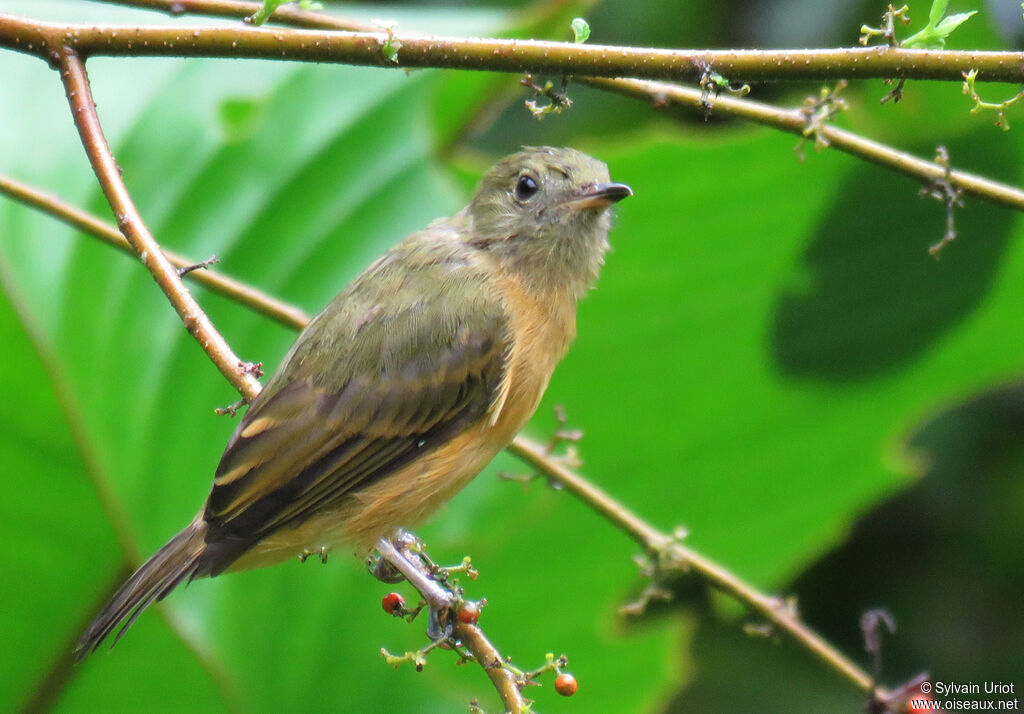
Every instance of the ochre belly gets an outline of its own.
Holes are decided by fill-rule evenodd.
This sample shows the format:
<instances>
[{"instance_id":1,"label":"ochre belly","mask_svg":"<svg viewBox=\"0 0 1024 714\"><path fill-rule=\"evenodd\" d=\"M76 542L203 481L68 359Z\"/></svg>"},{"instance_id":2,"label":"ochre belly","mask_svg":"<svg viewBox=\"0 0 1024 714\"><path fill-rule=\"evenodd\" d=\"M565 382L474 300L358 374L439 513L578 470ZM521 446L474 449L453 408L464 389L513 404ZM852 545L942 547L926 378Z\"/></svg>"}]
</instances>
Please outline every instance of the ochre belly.
<instances>
[{"instance_id":1,"label":"ochre belly","mask_svg":"<svg viewBox=\"0 0 1024 714\"><path fill-rule=\"evenodd\" d=\"M313 551L343 543L352 545L359 550L369 550L381 536L390 535L396 528L418 526L473 479L515 435L533 413L546 385L546 379L544 385L534 385L532 398L525 398L521 390L511 390L498 421L492 425L489 415L474 426L397 472L351 496L336 509L322 511L294 528L280 529L262 541L231 566L232 571L264 566L290 559L305 549Z\"/></svg>"}]
</instances>

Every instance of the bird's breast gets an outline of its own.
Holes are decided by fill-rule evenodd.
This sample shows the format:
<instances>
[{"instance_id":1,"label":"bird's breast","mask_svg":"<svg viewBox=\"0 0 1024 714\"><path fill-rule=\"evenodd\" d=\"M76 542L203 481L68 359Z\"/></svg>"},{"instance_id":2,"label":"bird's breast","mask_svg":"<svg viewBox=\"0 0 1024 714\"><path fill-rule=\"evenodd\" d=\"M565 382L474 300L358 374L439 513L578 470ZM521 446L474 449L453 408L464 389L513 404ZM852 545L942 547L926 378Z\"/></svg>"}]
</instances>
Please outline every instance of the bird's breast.
<instances>
[{"instance_id":1,"label":"bird's breast","mask_svg":"<svg viewBox=\"0 0 1024 714\"><path fill-rule=\"evenodd\" d=\"M488 415L497 437L508 443L533 415L546 389L555 368L566 352L575 332L575 301L569 296L531 294L521 284L510 278L503 278L500 283L502 296L508 310L510 331L512 336L504 380Z\"/></svg>"}]
</instances>

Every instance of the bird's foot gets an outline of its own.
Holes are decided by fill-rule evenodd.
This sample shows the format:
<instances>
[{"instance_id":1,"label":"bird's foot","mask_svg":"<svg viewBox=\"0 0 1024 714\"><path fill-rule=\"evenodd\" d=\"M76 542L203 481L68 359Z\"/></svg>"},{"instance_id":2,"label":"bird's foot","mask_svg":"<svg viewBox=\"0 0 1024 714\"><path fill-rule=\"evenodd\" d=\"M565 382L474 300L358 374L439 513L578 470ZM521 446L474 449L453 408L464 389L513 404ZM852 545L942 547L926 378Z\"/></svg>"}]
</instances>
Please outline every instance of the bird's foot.
<instances>
[{"instance_id":1,"label":"bird's foot","mask_svg":"<svg viewBox=\"0 0 1024 714\"><path fill-rule=\"evenodd\" d=\"M419 541L405 532L399 532L394 539L384 538L379 539L376 551L380 555L367 561L371 571L377 577L387 582L400 582L398 574L409 582L421 595L430 607L440 609L449 608L458 600L457 595L441 585L424 557L412 549L423 550L414 545Z\"/></svg>"},{"instance_id":2,"label":"bird's foot","mask_svg":"<svg viewBox=\"0 0 1024 714\"><path fill-rule=\"evenodd\" d=\"M317 555L322 563L326 563L328 559L328 546L322 546L317 550L303 549L303 551L297 556L300 563L305 563L308 558L312 555Z\"/></svg>"},{"instance_id":3,"label":"bird's foot","mask_svg":"<svg viewBox=\"0 0 1024 714\"><path fill-rule=\"evenodd\" d=\"M367 557L366 564L369 571L375 578L384 583L389 584L394 584L406 580L405 575L391 562L385 558L378 552L374 552Z\"/></svg>"},{"instance_id":4,"label":"bird's foot","mask_svg":"<svg viewBox=\"0 0 1024 714\"><path fill-rule=\"evenodd\" d=\"M446 643L453 641L453 624L451 620L451 608L440 608L430 607L428 611L428 622L426 630L427 635L434 643L447 649Z\"/></svg>"}]
</instances>

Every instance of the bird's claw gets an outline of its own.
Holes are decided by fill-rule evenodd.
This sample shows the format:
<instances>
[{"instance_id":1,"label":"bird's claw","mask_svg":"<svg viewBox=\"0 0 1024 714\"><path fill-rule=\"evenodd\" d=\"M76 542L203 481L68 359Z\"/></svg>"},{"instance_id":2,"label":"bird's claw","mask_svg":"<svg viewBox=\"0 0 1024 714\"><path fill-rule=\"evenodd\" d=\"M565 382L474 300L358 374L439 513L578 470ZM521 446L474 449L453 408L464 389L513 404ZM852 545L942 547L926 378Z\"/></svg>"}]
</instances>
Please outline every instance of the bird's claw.
<instances>
[{"instance_id":1,"label":"bird's claw","mask_svg":"<svg viewBox=\"0 0 1024 714\"><path fill-rule=\"evenodd\" d=\"M393 584L402 582L407 579L396 567L382 557L371 555L366 562L368 570L375 578L384 583Z\"/></svg>"},{"instance_id":2,"label":"bird's claw","mask_svg":"<svg viewBox=\"0 0 1024 714\"><path fill-rule=\"evenodd\" d=\"M322 546L317 550L303 549L301 553L297 556L300 563L305 563L308 558L312 555L317 555L322 563L326 563L328 559L328 550L327 546Z\"/></svg>"},{"instance_id":3,"label":"bird's claw","mask_svg":"<svg viewBox=\"0 0 1024 714\"><path fill-rule=\"evenodd\" d=\"M434 642L442 644L452 641L454 629L451 620L451 608L438 608L430 607L428 611L428 621L426 631L427 636Z\"/></svg>"}]
</instances>

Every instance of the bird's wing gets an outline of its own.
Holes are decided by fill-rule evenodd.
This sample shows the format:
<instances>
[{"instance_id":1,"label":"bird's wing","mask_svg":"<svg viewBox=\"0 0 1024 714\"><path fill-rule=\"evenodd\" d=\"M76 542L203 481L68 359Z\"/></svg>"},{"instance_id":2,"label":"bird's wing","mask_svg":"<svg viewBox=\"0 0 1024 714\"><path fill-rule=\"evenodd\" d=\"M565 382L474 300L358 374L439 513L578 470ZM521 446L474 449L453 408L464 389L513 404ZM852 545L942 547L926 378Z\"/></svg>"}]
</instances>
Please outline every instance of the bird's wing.
<instances>
[{"instance_id":1,"label":"bird's wing","mask_svg":"<svg viewBox=\"0 0 1024 714\"><path fill-rule=\"evenodd\" d=\"M406 264L397 276L387 270L388 257L365 273L307 328L270 383L239 424L222 457L204 515L212 538L230 546L209 568L214 574L223 570L247 548L282 526L299 523L320 509L398 469L483 418L501 390L510 343L504 304L469 264L449 255L421 260L413 269Z\"/></svg>"}]
</instances>

